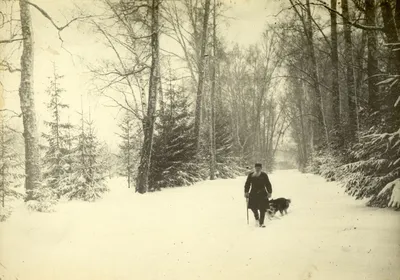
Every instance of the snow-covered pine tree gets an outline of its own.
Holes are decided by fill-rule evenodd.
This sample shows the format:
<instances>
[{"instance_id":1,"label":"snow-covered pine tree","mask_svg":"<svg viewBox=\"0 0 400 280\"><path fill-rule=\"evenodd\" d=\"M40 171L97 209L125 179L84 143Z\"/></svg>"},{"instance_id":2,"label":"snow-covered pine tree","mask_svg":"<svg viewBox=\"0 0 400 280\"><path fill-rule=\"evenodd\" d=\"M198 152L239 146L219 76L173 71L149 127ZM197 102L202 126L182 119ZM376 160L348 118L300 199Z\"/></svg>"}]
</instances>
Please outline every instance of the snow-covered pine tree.
<instances>
[{"instance_id":1,"label":"snow-covered pine tree","mask_svg":"<svg viewBox=\"0 0 400 280\"><path fill-rule=\"evenodd\" d=\"M45 184L59 199L65 190L69 188L70 183L69 179L71 170L71 135L72 124L62 121L63 110L69 107L61 101L63 92L65 92L60 83L63 77L57 73L56 67L54 65L54 73L49 86L46 91L50 96L50 100L47 106L51 115L51 120L43 122L49 129L49 133L43 133L43 137L47 140L48 146L47 145L43 161L43 178Z\"/></svg>"},{"instance_id":2,"label":"snow-covered pine tree","mask_svg":"<svg viewBox=\"0 0 400 280\"><path fill-rule=\"evenodd\" d=\"M126 112L123 117L119 125L121 132L119 135L121 142L119 145L120 152L119 154L119 158L121 165L121 169L119 174L127 178L128 188L132 186L133 180L132 182L133 174L135 170L134 166L137 160L137 153L134 148L137 146L137 140L135 136L136 134L134 123L133 116L127 112Z\"/></svg>"},{"instance_id":3,"label":"snow-covered pine tree","mask_svg":"<svg viewBox=\"0 0 400 280\"><path fill-rule=\"evenodd\" d=\"M149 185L151 190L159 190L162 188L190 185L198 181L208 178L208 168L205 163L201 164L196 158L196 142L193 134L194 124L192 115L189 111L189 104L188 99L183 89L175 89L171 87L165 92L164 101L165 99L164 114L160 116L156 126L156 132L154 140L151 171L150 179L151 181Z\"/></svg>"},{"instance_id":4,"label":"snow-covered pine tree","mask_svg":"<svg viewBox=\"0 0 400 280\"><path fill-rule=\"evenodd\" d=\"M105 176L106 176L110 179L117 174L119 169L118 165L119 161L118 155L113 153L109 146L104 142L105 143L102 143L99 149L99 156L100 154L99 161L100 165L104 167L105 171Z\"/></svg>"},{"instance_id":5,"label":"snow-covered pine tree","mask_svg":"<svg viewBox=\"0 0 400 280\"><path fill-rule=\"evenodd\" d=\"M358 199L369 198L368 206L386 207L391 206L400 209L399 185L400 171L400 129L392 133L375 133L369 132L360 138L360 143L354 145L350 154L352 158L350 163L340 167L339 179L345 182L346 192Z\"/></svg>"},{"instance_id":6,"label":"snow-covered pine tree","mask_svg":"<svg viewBox=\"0 0 400 280\"><path fill-rule=\"evenodd\" d=\"M223 178L233 178L244 172L240 168L240 158L235 157L234 153L233 144L233 140L230 125L230 120L229 115L225 108L220 103L216 110L215 127L216 156L217 173L216 177Z\"/></svg>"},{"instance_id":7,"label":"snow-covered pine tree","mask_svg":"<svg viewBox=\"0 0 400 280\"><path fill-rule=\"evenodd\" d=\"M16 150L17 134L7 126L3 114L1 114L0 117L0 194L1 198L0 211L0 221L4 221L11 213L11 209L8 207L7 202L14 199L23 197L23 193L19 192L17 189L23 182L24 177L23 172L24 163L22 157L23 155Z\"/></svg>"},{"instance_id":8,"label":"snow-covered pine tree","mask_svg":"<svg viewBox=\"0 0 400 280\"><path fill-rule=\"evenodd\" d=\"M94 201L99 198L104 192L109 191L105 183L106 171L100 159L101 157L101 145L97 139L94 129L94 125L89 112L89 119L85 121L83 111L82 109L81 116L80 132L77 145L74 150L75 161L73 163L72 168L73 172L71 178L71 187L66 191L65 196L71 199L80 199L86 201Z\"/></svg>"}]
</instances>

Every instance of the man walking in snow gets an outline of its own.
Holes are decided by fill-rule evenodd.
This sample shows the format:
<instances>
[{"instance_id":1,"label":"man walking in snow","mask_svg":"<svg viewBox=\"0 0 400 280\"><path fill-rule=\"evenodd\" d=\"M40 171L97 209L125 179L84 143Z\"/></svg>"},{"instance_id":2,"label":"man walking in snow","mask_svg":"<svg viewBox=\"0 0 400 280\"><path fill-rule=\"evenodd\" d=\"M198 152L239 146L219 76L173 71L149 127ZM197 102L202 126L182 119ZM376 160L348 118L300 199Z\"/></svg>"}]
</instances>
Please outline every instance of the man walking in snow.
<instances>
[{"instance_id":1,"label":"man walking in snow","mask_svg":"<svg viewBox=\"0 0 400 280\"><path fill-rule=\"evenodd\" d=\"M267 174L262 171L262 163L255 163L255 171L250 173L247 178L244 188L245 196L248 201L247 207L253 211L257 224L261 227L265 227L264 222L266 210L268 209L269 205L269 199L272 193L272 187Z\"/></svg>"}]
</instances>

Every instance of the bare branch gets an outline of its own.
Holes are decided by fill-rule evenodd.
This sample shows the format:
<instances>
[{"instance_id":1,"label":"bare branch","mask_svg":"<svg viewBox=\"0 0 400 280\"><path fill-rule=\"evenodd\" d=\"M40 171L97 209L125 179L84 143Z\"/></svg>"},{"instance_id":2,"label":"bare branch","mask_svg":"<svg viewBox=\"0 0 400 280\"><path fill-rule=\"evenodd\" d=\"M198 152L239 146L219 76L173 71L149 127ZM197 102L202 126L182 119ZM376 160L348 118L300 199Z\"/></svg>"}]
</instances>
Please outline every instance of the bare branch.
<instances>
[{"instance_id":1,"label":"bare branch","mask_svg":"<svg viewBox=\"0 0 400 280\"><path fill-rule=\"evenodd\" d=\"M62 26L58 26L46 11L37 5L31 2L27 1L26 0L27 3L37 9L43 16L47 18L58 31L58 35L59 39L61 42L61 47L65 50L72 55L72 54L65 49L63 45L64 42L61 36L61 32L67 27L74 22L78 20L85 19L93 17L94 16L86 16L78 17L74 18Z\"/></svg>"},{"instance_id":2,"label":"bare branch","mask_svg":"<svg viewBox=\"0 0 400 280\"><path fill-rule=\"evenodd\" d=\"M185 58L175 53L162 48L160 48L161 51L166 53L170 55L171 56L176 57L184 61L185 59Z\"/></svg>"},{"instance_id":3,"label":"bare branch","mask_svg":"<svg viewBox=\"0 0 400 280\"><path fill-rule=\"evenodd\" d=\"M73 19L63 26L58 26L50 16L47 12L37 5L31 2L27 1L26 1L28 4L34 7L44 16L49 20L58 31L61 31L67 27L72 23L81 18L73 18L75 19ZM81 17L83 18L87 18L88 16L84 17Z\"/></svg>"},{"instance_id":4,"label":"bare branch","mask_svg":"<svg viewBox=\"0 0 400 280\"><path fill-rule=\"evenodd\" d=\"M138 120L142 120L142 118L138 112L138 110L131 107L128 102L126 98L126 96L124 93L125 99L124 99L126 106L124 105L113 97L105 94L103 95L113 101L116 105L112 106L113 107L117 107L122 108L127 111L131 112ZM112 107L108 105L109 106L105 105L105 106L110 107Z\"/></svg>"},{"instance_id":5,"label":"bare branch","mask_svg":"<svg viewBox=\"0 0 400 280\"><path fill-rule=\"evenodd\" d=\"M5 68L5 70L9 71L11 73L17 72L21 72L22 71L18 68L15 68L10 65L12 64L10 64L6 61L2 61L0 64L0 66Z\"/></svg>"},{"instance_id":6,"label":"bare branch","mask_svg":"<svg viewBox=\"0 0 400 280\"><path fill-rule=\"evenodd\" d=\"M340 16L341 17L351 25L357 28L369 31L382 31L384 30L383 27L376 26L372 26L362 25L356 22L352 21L344 16L343 14L329 7L326 3L321 0L316 0L320 3L309 3L312 5L317 6L321 6L325 8L331 12L333 12Z\"/></svg>"},{"instance_id":7,"label":"bare branch","mask_svg":"<svg viewBox=\"0 0 400 280\"><path fill-rule=\"evenodd\" d=\"M10 39L4 40L0 40L0 44L13 43L11 42L21 41L25 39L23 38L18 38L14 39Z\"/></svg>"},{"instance_id":8,"label":"bare branch","mask_svg":"<svg viewBox=\"0 0 400 280\"><path fill-rule=\"evenodd\" d=\"M123 60L113 43L110 37L97 23L93 22L93 23L103 35L106 39L110 45L118 59L119 62L125 73L127 73L128 72ZM132 95L134 99L136 106L138 107L136 98L135 97L135 92L132 84L129 79L128 80L126 76L124 78L119 81L123 81L121 80L126 79ZM137 77L134 73L133 75L136 80L137 78ZM110 85L112 84L111 82Z\"/></svg>"},{"instance_id":9,"label":"bare branch","mask_svg":"<svg viewBox=\"0 0 400 280\"><path fill-rule=\"evenodd\" d=\"M98 73L99 75L104 76L113 75L117 75L121 77L127 77L133 75L138 74L149 68L150 67L146 65L141 68L137 70L133 69L127 72L123 73L115 69L115 71L111 71L104 73Z\"/></svg>"},{"instance_id":10,"label":"bare branch","mask_svg":"<svg viewBox=\"0 0 400 280\"><path fill-rule=\"evenodd\" d=\"M14 114L14 117L21 117L22 115L22 113L18 114L18 113L12 110L8 109L0 109L0 112L10 112Z\"/></svg>"}]
</instances>

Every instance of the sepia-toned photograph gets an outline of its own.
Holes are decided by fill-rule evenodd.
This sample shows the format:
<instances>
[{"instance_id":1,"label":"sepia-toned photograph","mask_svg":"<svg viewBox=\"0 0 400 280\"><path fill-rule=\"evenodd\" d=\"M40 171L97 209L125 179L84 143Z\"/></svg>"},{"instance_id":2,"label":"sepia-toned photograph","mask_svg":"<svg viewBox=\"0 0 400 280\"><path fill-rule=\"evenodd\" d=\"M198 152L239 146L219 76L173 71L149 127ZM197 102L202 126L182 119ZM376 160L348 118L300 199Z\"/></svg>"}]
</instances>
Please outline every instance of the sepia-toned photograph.
<instances>
[{"instance_id":1,"label":"sepia-toned photograph","mask_svg":"<svg viewBox=\"0 0 400 280\"><path fill-rule=\"evenodd\" d=\"M0 280L400 280L400 0L0 0Z\"/></svg>"}]
</instances>

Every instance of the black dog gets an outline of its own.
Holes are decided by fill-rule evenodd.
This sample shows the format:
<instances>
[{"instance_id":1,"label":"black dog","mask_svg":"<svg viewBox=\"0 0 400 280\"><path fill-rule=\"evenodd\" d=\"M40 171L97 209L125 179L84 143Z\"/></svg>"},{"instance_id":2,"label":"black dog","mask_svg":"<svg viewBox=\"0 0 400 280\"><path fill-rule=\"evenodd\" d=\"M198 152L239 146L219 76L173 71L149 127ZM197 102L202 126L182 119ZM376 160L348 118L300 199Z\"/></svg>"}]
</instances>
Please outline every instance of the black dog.
<instances>
[{"instance_id":1,"label":"black dog","mask_svg":"<svg viewBox=\"0 0 400 280\"><path fill-rule=\"evenodd\" d=\"M291 202L291 199L282 198L278 198L276 199L270 199L269 202L269 208L267 211L269 215L273 217L276 213L278 211L280 212L283 217L283 213L287 214L287 209L288 209Z\"/></svg>"}]
</instances>

